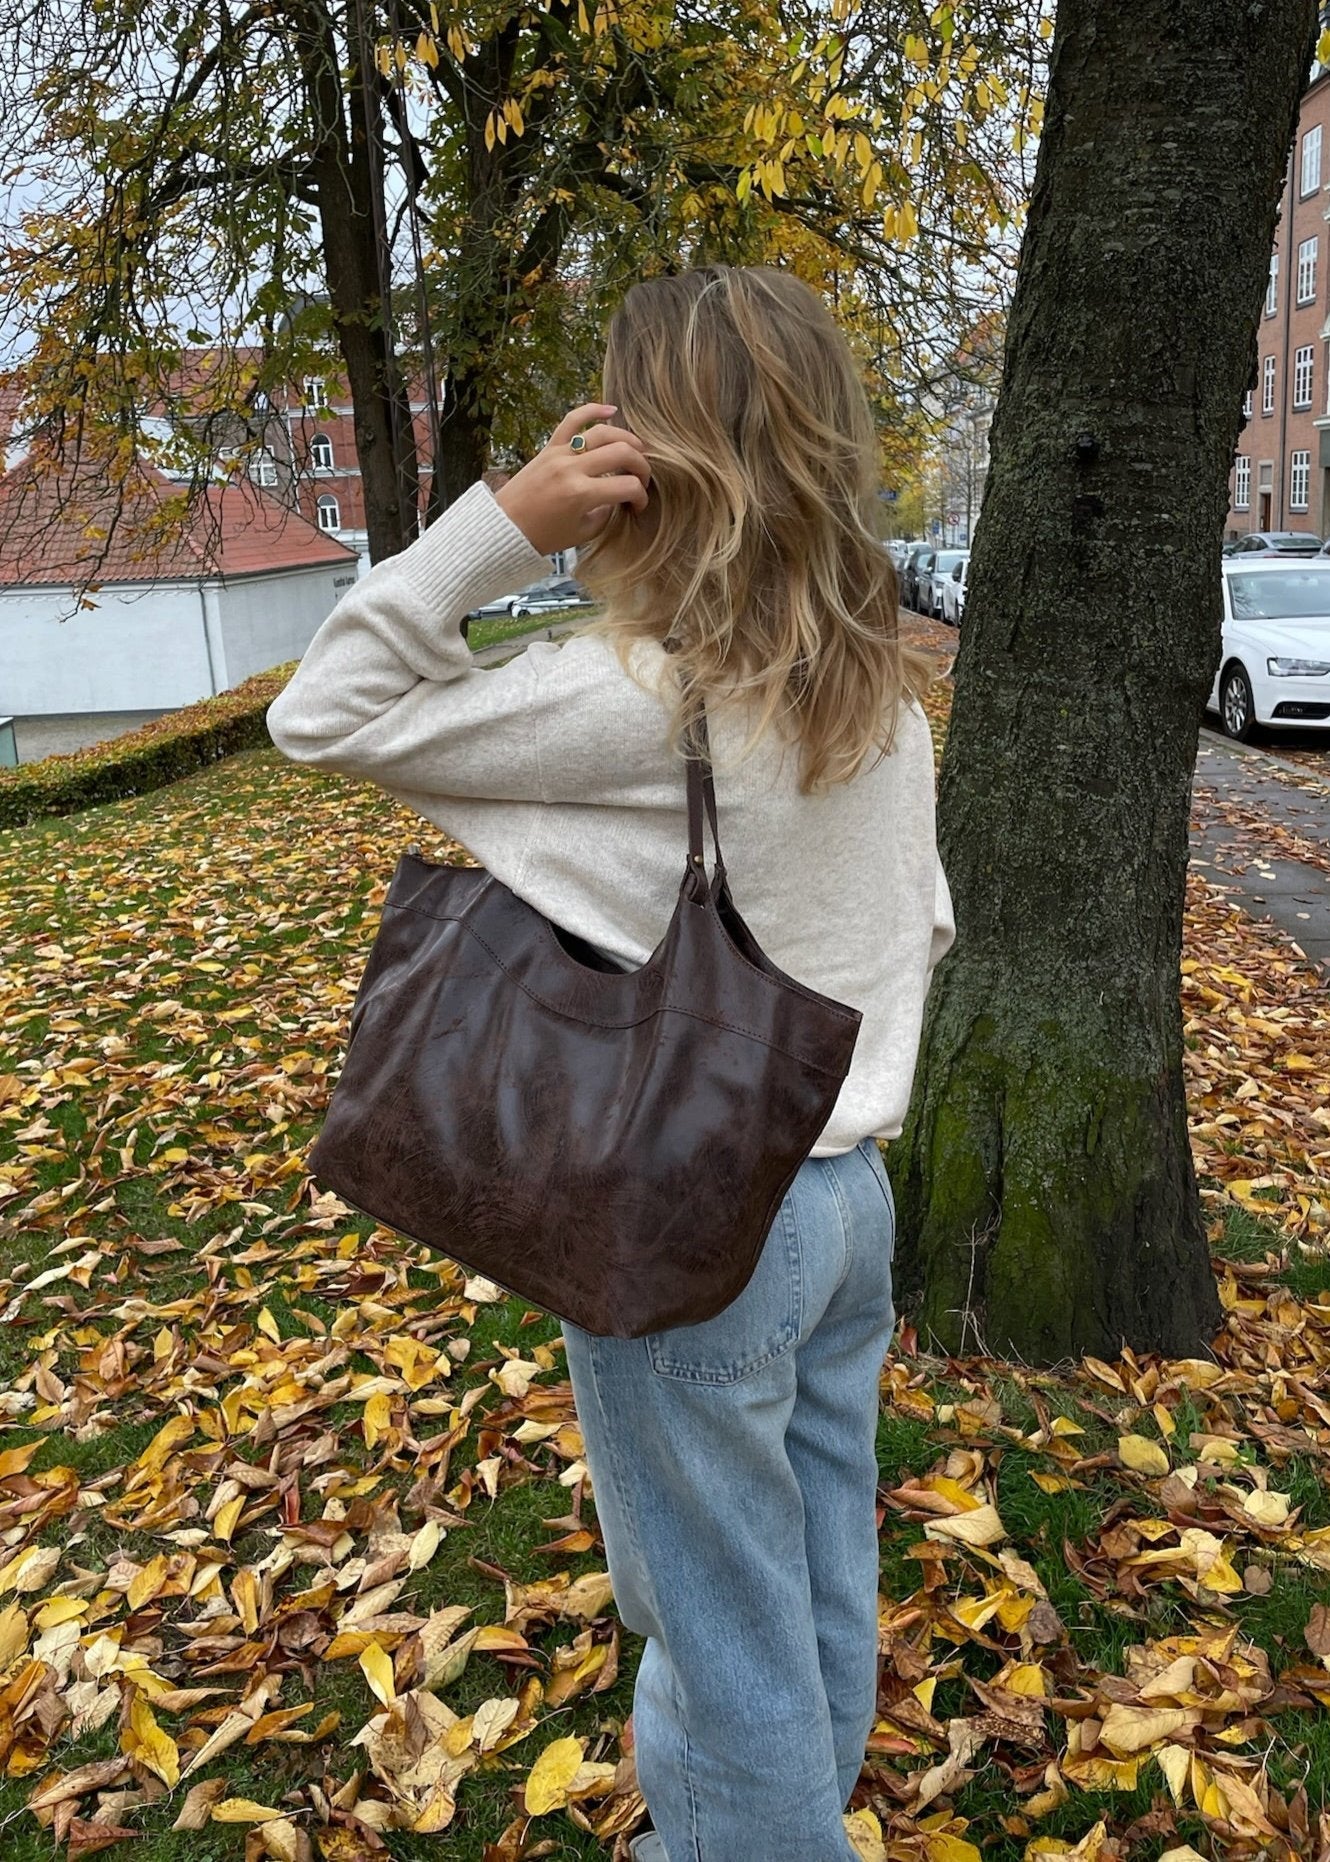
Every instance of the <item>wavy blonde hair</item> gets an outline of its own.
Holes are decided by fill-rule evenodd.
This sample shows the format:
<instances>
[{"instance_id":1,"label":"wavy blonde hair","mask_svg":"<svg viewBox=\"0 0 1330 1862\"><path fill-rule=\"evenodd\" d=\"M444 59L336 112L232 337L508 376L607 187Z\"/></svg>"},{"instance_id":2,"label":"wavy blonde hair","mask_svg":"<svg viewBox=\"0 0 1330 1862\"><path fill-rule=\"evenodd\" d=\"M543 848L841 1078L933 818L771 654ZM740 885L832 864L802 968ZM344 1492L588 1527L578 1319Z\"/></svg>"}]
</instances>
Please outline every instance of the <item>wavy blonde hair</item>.
<instances>
[{"instance_id":1,"label":"wavy blonde hair","mask_svg":"<svg viewBox=\"0 0 1330 1862\"><path fill-rule=\"evenodd\" d=\"M644 446L653 471L650 503L642 515L622 506L579 558L578 574L606 604L606 616L583 631L609 636L627 667L635 643L648 638L667 647L678 680L670 737L677 749L700 702L754 705L756 718L743 755L774 725L801 745L800 788L812 794L853 778L873 750L889 753L901 702L920 698L933 677L932 662L899 640L896 575L890 558L871 528L879 476L878 446L869 403L848 343L820 297L796 276L780 269L715 265L639 283L629 291L610 323L604 369L604 396Z\"/></svg>"}]
</instances>

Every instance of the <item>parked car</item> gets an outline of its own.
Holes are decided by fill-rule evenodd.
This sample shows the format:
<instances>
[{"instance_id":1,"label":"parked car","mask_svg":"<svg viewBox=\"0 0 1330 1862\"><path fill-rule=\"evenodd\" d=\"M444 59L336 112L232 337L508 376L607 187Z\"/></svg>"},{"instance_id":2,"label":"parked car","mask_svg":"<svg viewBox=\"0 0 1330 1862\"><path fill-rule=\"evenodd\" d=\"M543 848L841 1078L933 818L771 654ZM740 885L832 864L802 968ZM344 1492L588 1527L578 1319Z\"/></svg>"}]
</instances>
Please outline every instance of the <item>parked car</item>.
<instances>
[{"instance_id":1,"label":"parked car","mask_svg":"<svg viewBox=\"0 0 1330 1862\"><path fill-rule=\"evenodd\" d=\"M953 567L949 575L943 578L941 584L943 621L959 630L963 616L967 576L970 557L967 550Z\"/></svg>"},{"instance_id":2,"label":"parked car","mask_svg":"<svg viewBox=\"0 0 1330 1862\"><path fill-rule=\"evenodd\" d=\"M1228 736L1244 741L1256 725L1330 728L1330 562L1320 557L1294 563L1273 551L1258 557L1234 556L1222 562L1223 618L1221 659L1207 704L1218 712L1223 730Z\"/></svg>"},{"instance_id":3,"label":"parked car","mask_svg":"<svg viewBox=\"0 0 1330 1862\"><path fill-rule=\"evenodd\" d=\"M919 612L934 618L942 618L942 587L945 580L960 561L968 552L961 549L945 549L935 552L927 574L921 573L918 580L918 598L915 605Z\"/></svg>"},{"instance_id":4,"label":"parked car","mask_svg":"<svg viewBox=\"0 0 1330 1862\"><path fill-rule=\"evenodd\" d=\"M1229 554L1235 557L1270 552L1295 555L1314 555L1322 551L1322 540L1312 533L1284 531L1280 532L1254 532L1236 540Z\"/></svg>"},{"instance_id":5,"label":"parked car","mask_svg":"<svg viewBox=\"0 0 1330 1862\"><path fill-rule=\"evenodd\" d=\"M510 598L506 610L514 617L533 615L592 604L592 598L582 586L570 577L555 582L526 590Z\"/></svg>"},{"instance_id":6,"label":"parked car","mask_svg":"<svg viewBox=\"0 0 1330 1862\"><path fill-rule=\"evenodd\" d=\"M912 608L919 608L919 584L921 575L927 575L931 570L935 553L932 547L927 545L914 545L909 552L900 575L900 597L903 605Z\"/></svg>"}]
</instances>

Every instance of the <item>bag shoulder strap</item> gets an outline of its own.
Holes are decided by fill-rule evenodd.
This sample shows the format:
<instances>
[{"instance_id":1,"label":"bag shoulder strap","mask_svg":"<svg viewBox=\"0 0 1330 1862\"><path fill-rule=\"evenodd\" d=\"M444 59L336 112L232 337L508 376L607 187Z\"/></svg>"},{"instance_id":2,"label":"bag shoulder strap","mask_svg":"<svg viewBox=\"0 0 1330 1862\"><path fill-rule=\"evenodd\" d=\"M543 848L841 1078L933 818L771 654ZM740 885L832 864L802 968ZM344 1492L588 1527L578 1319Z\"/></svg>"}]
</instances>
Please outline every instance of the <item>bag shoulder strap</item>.
<instances>
[{"instance_id":1,"label":"bag shoulder strap","mask_svg":"<svg viewBox=\"0 0 1330 1862\"><path fill-rule=\"evenodd\" d=\"M700 707L686 738L689 851L690 867L705 875L704 813L710 825L715 858L715 879L721 878L726 872L720 846L713 772L711 767L705 709Z\"/></svg>"}]
</instances>

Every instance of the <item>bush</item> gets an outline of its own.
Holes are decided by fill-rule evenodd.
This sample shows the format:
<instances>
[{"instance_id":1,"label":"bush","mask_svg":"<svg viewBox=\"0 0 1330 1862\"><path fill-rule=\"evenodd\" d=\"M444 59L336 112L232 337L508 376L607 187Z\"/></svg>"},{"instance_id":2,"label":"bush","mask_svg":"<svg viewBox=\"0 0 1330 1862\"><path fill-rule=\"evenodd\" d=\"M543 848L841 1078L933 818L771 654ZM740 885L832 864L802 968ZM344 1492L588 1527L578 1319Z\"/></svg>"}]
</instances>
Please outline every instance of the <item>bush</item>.
<instances>
[{"instance_id":1,"label":"bush","mask_svg":"<svg viewBox=\"0 0 1330 1862\"><path fill-rule=\"evenodd\" d=\"M45 817L68 814L93 805L150 792L240 751L269 745L265 713L295 669L294 661L253 676L234 688L154 720L139 729L81 750L0 771L0 828L22 827Z\"/></svg>"}]
</instances>

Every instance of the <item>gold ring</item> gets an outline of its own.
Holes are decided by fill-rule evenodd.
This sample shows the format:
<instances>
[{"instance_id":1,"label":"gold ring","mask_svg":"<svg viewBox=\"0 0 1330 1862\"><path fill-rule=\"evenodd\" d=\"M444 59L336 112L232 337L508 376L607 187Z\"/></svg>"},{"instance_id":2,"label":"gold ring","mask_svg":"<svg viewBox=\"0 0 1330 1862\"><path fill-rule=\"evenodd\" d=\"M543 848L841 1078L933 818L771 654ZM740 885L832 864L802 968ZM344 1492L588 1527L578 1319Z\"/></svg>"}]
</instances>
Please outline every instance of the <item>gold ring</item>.
<instances>
[{"instance_id":1,"label":"gold ring","mask_svg":"<svg viewBox=\"0 0 1330 1862\"><path fill-rule=\"evenodd\" d=\"M579 432L570 440L570 449L575 452L583 452L586 448L587 442L585 434Z\"/></svg>"}]
</instances>

